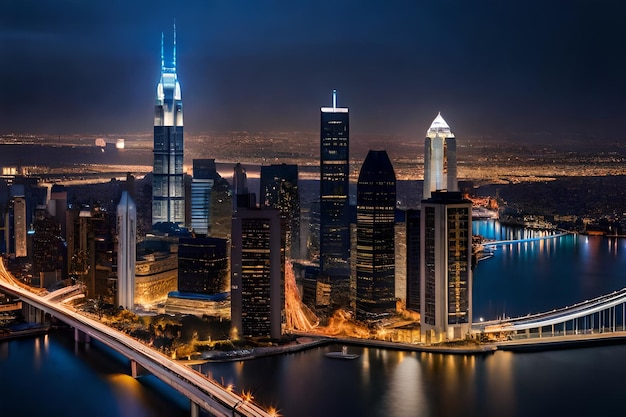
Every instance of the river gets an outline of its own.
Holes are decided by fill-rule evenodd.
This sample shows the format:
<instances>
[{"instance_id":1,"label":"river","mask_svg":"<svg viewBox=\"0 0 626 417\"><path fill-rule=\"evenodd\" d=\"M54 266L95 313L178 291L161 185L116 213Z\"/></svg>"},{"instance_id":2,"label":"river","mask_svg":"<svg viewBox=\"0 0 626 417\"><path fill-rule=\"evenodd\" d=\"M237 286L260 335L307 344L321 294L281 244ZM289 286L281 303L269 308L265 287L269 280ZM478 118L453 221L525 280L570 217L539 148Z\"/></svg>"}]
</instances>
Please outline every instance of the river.
<instances>
[{"instance_id":1,"label":"river","mask_svg":"<svg viewBox=\"0 0 626 417\"><path fill-rule=\"evenodd\" d=\"M297 353L248 361L203 365L201 370L219 381L233 384L236 390L251 390L257 402L277 407L284 416L382 416L502 416L617 415L622 413L622 381L626 371L626 346L607 346L521 354L500 351L484 356L460 356L424 353L412 353L373 348L349 347L350 351L361 355L357 360L343 361L327 359L324 353L340 346L328 346ZM39 416L175 416L188 414L188 402L151 376L144 376L136 380L129 377L126 361L99 345L75 345L70 332L56 331L47 336L0 343L0 394L2 415ZM474 271L473 300L474 318L492 319L502 315L513 316L548 310L588 299L626 287L626 239L570 235L551 239L498 247L491 258L479 262ZM475 221L474 231L490 239L517 238L522 231L491 221Z\"/></svg>"}]
</instances>

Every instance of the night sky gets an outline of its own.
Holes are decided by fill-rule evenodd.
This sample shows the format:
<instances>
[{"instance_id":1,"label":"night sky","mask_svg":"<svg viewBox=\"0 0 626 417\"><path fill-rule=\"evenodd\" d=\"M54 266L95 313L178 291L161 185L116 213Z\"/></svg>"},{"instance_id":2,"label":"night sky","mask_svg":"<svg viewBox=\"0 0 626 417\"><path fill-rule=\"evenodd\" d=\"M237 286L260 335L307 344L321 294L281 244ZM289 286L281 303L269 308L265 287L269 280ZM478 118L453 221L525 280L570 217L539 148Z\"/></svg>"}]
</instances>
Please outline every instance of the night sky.
<instances>
[{"instance_id":1,"label":"night sky","mask_svg":"<svg viewBox=\"0 0 626 417\"><path fill-rule=\"evenodd\" d=\"M395 1L337 0L252 1L219 0L160 1L2 0L0 15L0 133L152 133L154 96L159 77L161 32L170 40L174 18L178 29L178 74L182 89L186 132L263 131L318 131L319 107L331 105L331 89L339 90L339 105L350 107L352 132L401 135L421 138L439 110L457 135L496 136L519 132L552 132L556 137L578 134L615 139L626 134L626 2L619 0L474 0Z\"/></svg>"}]
</instances>

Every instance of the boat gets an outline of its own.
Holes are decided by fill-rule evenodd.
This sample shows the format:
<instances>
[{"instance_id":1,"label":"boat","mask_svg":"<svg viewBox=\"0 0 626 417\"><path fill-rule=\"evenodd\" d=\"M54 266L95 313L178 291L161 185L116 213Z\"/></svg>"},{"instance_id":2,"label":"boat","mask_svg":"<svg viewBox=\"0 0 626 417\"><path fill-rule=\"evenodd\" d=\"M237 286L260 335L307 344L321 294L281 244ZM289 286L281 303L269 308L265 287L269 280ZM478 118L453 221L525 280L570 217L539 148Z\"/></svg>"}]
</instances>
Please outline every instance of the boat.
<instances>
[{"instance_id":1,"label":"boat","mask_svg":"<svg viewBox=\"0 0 626 417\"><path fill-rule=\"evenodd\" d=\"M350 359L350 360L358 358L360 356L357 354L352 354L347 352L347 346L342 346L342 350L341 351L337 351L327 352L326 355L327 357L337 359Z\"/></svg>"}]
</instances>

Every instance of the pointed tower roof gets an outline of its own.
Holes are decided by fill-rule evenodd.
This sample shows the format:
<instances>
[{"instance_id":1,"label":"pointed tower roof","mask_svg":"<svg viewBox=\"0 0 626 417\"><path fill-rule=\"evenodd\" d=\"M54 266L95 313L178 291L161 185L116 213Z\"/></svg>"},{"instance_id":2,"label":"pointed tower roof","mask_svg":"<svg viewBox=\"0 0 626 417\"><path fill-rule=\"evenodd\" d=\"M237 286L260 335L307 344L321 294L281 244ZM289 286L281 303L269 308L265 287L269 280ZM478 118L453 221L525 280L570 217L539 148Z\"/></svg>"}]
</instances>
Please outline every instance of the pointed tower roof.
<instances>
[{"instance_id":1,"label":"pointed tower roof","mask_svg":"<svg viewBox=\"0 0 626 417\"><path fill-rule=\"evenodd\" d=\"M427 134L440 133L446 133L450 134L451 133L450 128L446 121L443 118L440 113L439 111L437 116L436 116L427 132Z\"/></svg>"}]
</instances>

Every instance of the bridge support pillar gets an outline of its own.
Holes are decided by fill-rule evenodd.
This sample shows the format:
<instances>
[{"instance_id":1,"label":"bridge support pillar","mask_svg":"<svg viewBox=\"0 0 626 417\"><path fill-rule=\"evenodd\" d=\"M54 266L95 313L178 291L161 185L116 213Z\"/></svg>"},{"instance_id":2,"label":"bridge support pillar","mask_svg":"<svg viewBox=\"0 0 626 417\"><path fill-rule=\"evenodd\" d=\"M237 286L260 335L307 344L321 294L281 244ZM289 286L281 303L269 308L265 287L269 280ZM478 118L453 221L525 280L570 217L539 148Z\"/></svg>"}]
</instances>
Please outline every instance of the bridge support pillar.
<instances>
[{"instance_id":1,"label":"bridge support pillar","mask_svg":"<svg viewBox=\"0 0 626 417\"><path fill-rule=\"evenodd\" d=\"M32 323L45 324L45 314L43 311L36 308L24 302L22 305L22 311L24 318L27 322Z\"/></svg>"},{"instance_id":2,"label":"bridge support pillar","mask_svg":"<svg viewBox=\"0 0 626 417\"><path fill-rule=\"evenodd\" d=\"M139 376L138 369L138 365L136 361L131 359L130 361L131 369L131 375L133 378L137 378Z\"/></svg>"},{"instance_id":3,"label":"bridge support pillar","mask_svg":"<svg viewBox=\"0 0 626 417\"><path fill-rule=\"evenodd\" d=\"M90 337L88 334L81 331L76 328L74 330L74 340L75 342L84 343L89 343L90 341Z\"/></svg>"},{"instance_id":4,"label":"bridge support pillar","mask_svg":"<svg viewBox=\"0 0 626 417\"><path fill-rule=\"evenodd\" d=\"M190 402L191 407L190 412L191 410L191 417L199 417L200 413L200 409L199 405L192 401Z\"/></svg>"}]
</instances>

